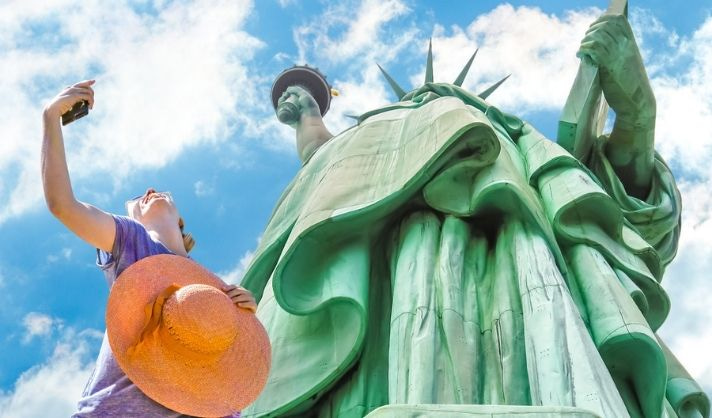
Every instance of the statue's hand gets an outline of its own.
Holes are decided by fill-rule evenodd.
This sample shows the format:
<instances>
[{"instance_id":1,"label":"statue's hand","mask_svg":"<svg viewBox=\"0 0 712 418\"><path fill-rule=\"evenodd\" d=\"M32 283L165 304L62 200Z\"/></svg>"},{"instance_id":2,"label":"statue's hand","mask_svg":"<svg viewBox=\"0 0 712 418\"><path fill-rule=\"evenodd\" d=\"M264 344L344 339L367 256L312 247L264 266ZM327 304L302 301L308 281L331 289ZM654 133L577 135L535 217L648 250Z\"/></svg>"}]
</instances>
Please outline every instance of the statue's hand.
<instances>
[{"instance_id":1,"label":"statue's hand","mask_svg":"<svg viewBox=\"0 0 712 418\"><path fill-rule=\"evenodd\" d=\"M322 117L318 105L315 100L308 91L301 87L297 86L289 86L279 99L276 111L278 119L283 123L287 124L294 127L299 124L303 117Z\"/></svg>"},{"instance_id":2,"label":"statue's hand","mask_svg":"<svg viewBox=\"0 0 712 418\"><path fill-rule=\"evenodd\" d=\"M577 56L588 62L598 66L602 90L607 101L616 114L616 121L622 128L629 129L649 128L654 126L655 112L656 107L655 100L633 33L626 17L619 15L604 15L598 19L591 25L582 41Z\"/></svg>"}]
</instances>

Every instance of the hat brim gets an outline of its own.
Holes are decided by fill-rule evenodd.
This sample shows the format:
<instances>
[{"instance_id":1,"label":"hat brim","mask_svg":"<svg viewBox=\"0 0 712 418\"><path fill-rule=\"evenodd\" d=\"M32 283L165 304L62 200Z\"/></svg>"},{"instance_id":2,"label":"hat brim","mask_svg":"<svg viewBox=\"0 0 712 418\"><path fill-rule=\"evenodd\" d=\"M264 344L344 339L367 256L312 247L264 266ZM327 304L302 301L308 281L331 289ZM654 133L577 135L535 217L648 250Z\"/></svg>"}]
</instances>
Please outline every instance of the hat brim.
<instances>
[{"instance_id":1,"label":"hat brim","mask_svg":"<svg viewBox=\"0 0 712 418\"><path fill-rule=\"evenodd\" d=\"M266 383L269 372L271 351L266 331L253 313L246 309L235 307L239 326L235 343L218 358L199 364L165 348L154 338L148 338L129 356L128 351L139 339L145 323L144 309L167 287L173 284L184 286L191 284L204 284L219 288L225 283L212 273L188 258L165 254L145 258L133 264L118 277L111 290L106 315L107 330L110 346L119 365L133 383L152 399L173 410L185 414L197 416L225 416L241 410L256 399Z\"/></svg>"},{"instance_id":2,"label":"hat brim","mask_svg":"<svg viewBox=\"0 0 712 418\"><path fill-rule=\"evenodd\" d=\"M273 84L271 94L274 109L277 110L278 101L281 96L288 87L297 85L306 89L312 96L319 107L321 115L324 116L329 109L331 100L331 88L323 75L314 69L304 66L296 66L283 71L278 75Z\"/></svg>"}]
</instances>

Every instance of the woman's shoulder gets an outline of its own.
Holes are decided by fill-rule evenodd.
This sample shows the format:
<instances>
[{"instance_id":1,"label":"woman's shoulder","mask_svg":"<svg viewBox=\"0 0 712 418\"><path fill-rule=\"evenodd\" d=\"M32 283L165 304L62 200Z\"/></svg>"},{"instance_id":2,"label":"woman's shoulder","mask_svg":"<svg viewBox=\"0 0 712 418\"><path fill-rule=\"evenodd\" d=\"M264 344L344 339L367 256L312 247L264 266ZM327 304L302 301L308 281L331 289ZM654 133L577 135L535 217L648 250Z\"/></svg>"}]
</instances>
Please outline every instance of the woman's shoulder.
<instances>
[{"instance_id":1,"label":"woman's shoulder","mask_svg":"<svg viewBox=\"0 0 712 418\"><path fill-rule=\"evenodd\" d=\"M111 252L106 252L102 250L97 250L97 263L103 270L112 265L114 261L130 258L137 255L132 253L140 252L148 246L151 241L150 235L143 225L137 221L129 217L115 214L111 214L116 226L116 231L114 241Z\"/></svg>"},{"instance_id":2,"label":"woman's shoulder","mask_svg":"<svg viewBox=\"0 0 712 418\"><path fill-rule=\"evenodd\" d=\"M123 215L111 214L118 226L119 225L124 226L132 228L136 228L145 229L141 223L130 217Z\"/></svg>"},{"instance_id":3,"label":"woman's shoulder","mask_svg":"<svg viewBox=\"0 0 712 418\"><path fill-rule=\"evenodd\" d=\"M124 241L146 238L150 237L149 233L141 223L130 217L121 215L111 214L114 219L116 226L116 233L117 237L115 239L119 240L120 239Z\"/></svg>"}]
</instances>

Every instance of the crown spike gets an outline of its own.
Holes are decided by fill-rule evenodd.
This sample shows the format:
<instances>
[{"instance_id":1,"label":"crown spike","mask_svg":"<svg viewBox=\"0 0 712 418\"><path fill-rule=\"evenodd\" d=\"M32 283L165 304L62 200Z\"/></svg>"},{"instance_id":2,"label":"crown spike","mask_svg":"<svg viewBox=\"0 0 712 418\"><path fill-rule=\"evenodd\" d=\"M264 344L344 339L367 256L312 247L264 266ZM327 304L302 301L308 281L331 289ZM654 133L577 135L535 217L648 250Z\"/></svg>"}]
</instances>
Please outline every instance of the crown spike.
<instances>
[{"instance_id":1,"label":"crown spike","mask_svg":"<svg viewBox=\"0 0 712 418\"><path fill-rule=\"evenodd\" d=\"M378 67L386 79L393 91L395 93L399 100L404 96L407 94L390 75L378 64L377 65Z\"/></svg>"},{"instance_id":2,"label":"crown spike","mask_svg":"<svg viewBox=\"0 0 712 418\"><path fill-rule=\"evenodd\" d=\"M510 74L505 77L488 88L478 95L480 98L485 99L492 93L506 80L512 75Z\"/></svg>"},{"instance_id":3,"label":"crown spike","mask_svg":"<svg viewBox=\"0 0 712 418\"><path fill-rule=\"evenodd\" d=\"M344 114L344 116L358 121L359 117L359 116L354 115L350 114Z\"/></svg>"},{"instance_id":4,"label":"crown spike","mask_svg":"<svg viewBox=\"0 0 712 418\"><path fill-rule=\"evenodd\" d=\"M429 46L427 58L426 70L425 79L425 83L432 82L433 82L433 68L432 47L432 37L429 42Z\"/></svg>"},{"instance_id":5,"label":"crown spike","mask_svg":"<svg viewBox=\"0 0 712 418\"><path fill-rule=\"evenodd\" d=\"M476 49L476 50L463 68L453 84L459 87L461 87L468 73L472 63L476 55L477 55L478 49Z\"/></svg>"}]
</instances>

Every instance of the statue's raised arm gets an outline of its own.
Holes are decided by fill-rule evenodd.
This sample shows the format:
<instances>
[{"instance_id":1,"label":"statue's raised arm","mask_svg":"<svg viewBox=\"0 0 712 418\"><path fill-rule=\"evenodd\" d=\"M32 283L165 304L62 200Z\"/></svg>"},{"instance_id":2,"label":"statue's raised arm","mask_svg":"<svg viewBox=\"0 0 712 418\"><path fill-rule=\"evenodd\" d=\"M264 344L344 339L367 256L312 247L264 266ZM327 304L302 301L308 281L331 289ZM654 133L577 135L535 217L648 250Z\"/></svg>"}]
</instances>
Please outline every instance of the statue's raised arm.
<instances>
[{"instance_id":1,"label":"statue's raised arm","mask_svg":"<svg viewBox=\"0 0 712 418\"><path fill-rule=\"evenodd\" d=\"M601 86L606 100L615 113L615 123L606 146L605 152L614 169L623 182L630 194L640 198L645 198L649 189L654 158L654 135L656 111L656 102L630 25L625 15L603 15L591 25L581 43L579 56L598 66Z\"/></svg>"},{"instance_id":2,"label":"statue's raised arm","mask_svg":"<svg viewBox=\"0 0 712 418\"><path fill-rule=\"evenodd\" d=\"M329 109L331 97L335 92L326 81L326 77L317 70L308 66L295 66L282 72L275 81L272 88L272 100L278 120L296 130L296 142L298 155L304 164L316 150L333 137L324 124L323 117Z\"/></svg>"}]
</instances>

